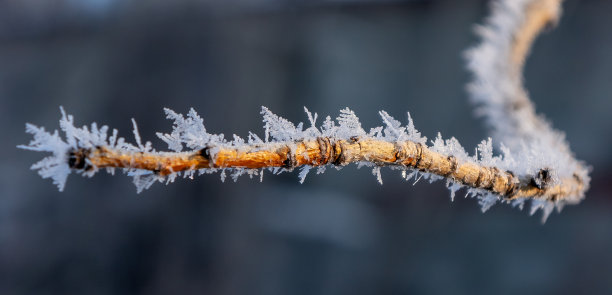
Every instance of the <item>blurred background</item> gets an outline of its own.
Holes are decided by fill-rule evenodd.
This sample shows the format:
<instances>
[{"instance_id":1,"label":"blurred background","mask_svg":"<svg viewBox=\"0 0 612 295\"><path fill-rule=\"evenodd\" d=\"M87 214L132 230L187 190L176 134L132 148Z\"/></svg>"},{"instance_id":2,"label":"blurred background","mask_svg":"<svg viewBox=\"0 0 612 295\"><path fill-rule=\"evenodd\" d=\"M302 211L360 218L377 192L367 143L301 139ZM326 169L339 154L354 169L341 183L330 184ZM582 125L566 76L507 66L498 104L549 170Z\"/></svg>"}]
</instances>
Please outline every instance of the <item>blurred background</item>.
<instances>
[{"instance_id":1,"label":"blurred background","mask_svg":"<svg viewBox=\"0 0 612 295\"><path fill-rule=\"evenodd\" d=\"M14 148L32 138L23 132L26 121L55 130L61 105L74 115L78 126L95 121L115 128L132 141L130 118L136 118L143 137L160 150L167 146L155 137L155 131L170 132L172 123L164 119L163 106L185 113L192 106L202 115L209 132L246 136L249 130L263 134L259 112L262 105L294 122L307 121L303 108L334 117L347 105L359 115L365 129L380 125L377 110L384 110L406 123L406 111L410 111L417 128L432 139L439 130L444 137L456 136L469 151L487 134L468 103L464 87L468 79L461 52L476 42L471 29L488 14L488 1L480 0L215 0L131 1L107 0L4 0L0 2L0 126L5 137L0 146L0 294L478 294L612 294L612 152L612 99L612 2L607 0L566 0L561 26L539 38L527 63L526 83L539 112L544 113L558 129L564 130L576 156L593 166L591 190L584 202L551 216L545 226L525 211L497 205L482 215L476 202L459 196L451 203L443 183L407 183L395 172L383 169L384 186L379 185L369 171L352 166L318 175L312 173L301 186L296 172L277 176L265 175L263 183L247 177L222 183L217 175L207 175L165 186L158 183L138 196L130 178L101 173L92 179L71 175L63 194L28 168L44 155Z\"/></svg>"}]
</instances>

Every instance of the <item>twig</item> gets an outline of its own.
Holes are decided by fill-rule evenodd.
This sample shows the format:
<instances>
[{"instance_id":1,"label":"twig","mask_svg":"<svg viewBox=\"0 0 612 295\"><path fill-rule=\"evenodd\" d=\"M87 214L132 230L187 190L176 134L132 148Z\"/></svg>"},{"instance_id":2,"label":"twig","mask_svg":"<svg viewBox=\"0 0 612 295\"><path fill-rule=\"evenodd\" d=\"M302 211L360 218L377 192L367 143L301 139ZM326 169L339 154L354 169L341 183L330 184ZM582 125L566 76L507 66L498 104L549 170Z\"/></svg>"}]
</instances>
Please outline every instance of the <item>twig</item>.
<instances>
[{"instance_id":1,"label":"twig","mask_svg":"<svg viewBox=\"0 0 612 295\"><path fill-rule=\"evenodd\" d=\"M547 186L546 171L527 179L520 179L511 172L501 170L495 167L485 167L473 162L461 162L455 157L435 152L421 144L410 141L390 142L382 140L353 138L349 141L322 137L315 140L306 140L295 142L292 146L280 143L266 143L238 148L227 146L212 146L194 152L164 153L151 153L126 151L104 147L89 149L80 149L70 152L70 165L71 169L118 168L149 170L163 177L178 172L211 168L237 168L254 169L276 167L291 169L306 165L316 167L330 164L342 167L351 163L368 162L381 166L397 166L416 169L451 179L456 182L473 188L486 190L500 195L509 200L532 197L555 201L559 201L569 195L579 194L583 188L583 182L577 177L562 180L558 185ZM216 149L214 155L209 152Z\"/></svg>"}]
</instances>

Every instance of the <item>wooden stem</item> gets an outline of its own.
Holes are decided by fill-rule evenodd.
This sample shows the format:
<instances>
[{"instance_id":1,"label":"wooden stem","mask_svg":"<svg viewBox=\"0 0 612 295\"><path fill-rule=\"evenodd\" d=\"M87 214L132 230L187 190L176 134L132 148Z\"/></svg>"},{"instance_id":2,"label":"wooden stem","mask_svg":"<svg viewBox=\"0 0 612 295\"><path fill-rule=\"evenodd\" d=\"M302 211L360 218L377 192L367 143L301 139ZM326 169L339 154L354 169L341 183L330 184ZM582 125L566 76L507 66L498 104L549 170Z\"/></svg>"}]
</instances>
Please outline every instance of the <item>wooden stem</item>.
<instances>
[{"instance_id":1,"label":"wooden stem","mask_svg":"<svg viewBox=\"0 0 612 295\"><path fill-rule=\"evenodd\" d=\"M566 196L579 193L583 187L583 181L578 177L562 180L559 184L551 185L546 172L524 179L520 179L512 173L495 167L483 166L473 161L459 159L433 151L424 145L410 141L391 142L370 138L353 138L349 140L321 137L319 138L300 141L289 144L275 143L256 144L242 147L224 146L212 146L192 152L162 153L130 152L104 147L92 149L80 149L70 153L70 164L73 169L123 168L148 170L163 176L176 172L212 168L237 168L254 169L276 167L291 169L305 165L313 166L332 165L344 166L351 163L366 162L381 166L396 166L415 169L441 176L470 187L489 191L509 199L533 197L556 201L562 199Z\"/></svg>"}]
</instances>

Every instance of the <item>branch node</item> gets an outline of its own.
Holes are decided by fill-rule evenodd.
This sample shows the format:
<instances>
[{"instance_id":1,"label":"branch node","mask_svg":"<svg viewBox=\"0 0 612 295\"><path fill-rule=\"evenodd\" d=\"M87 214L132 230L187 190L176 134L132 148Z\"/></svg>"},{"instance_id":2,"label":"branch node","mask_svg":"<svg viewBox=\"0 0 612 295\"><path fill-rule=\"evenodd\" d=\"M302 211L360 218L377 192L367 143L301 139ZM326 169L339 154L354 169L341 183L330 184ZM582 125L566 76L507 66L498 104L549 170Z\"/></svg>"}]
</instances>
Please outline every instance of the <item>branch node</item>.
<instances>
[{"instance_id":1,"label":"branch node","mask_svg":"<svg viewBox=\"0 0 612 295\"><path fill-rule=\"evenodd\" d=\"M68 166L73 169L80 170L89 170L93 167L90 165L88 165L86 159L89 157L90 151L89 149L79 148L77 149L71 149L68 153Z\"/></svg>"},{"instance_id":2,"label":"branch node","mask_svg":"<svg viewBox=\"0 0 612 295\"><path fill-rule=\"evenodd\" d=\"M344 165L343 156L343 152L342 141L340 140L336 140L338 141L334 141L332 145L333 145L332 154L333 154L332 159L333 159L332 164L336 166L340 166Z\"/></svg>"}]
</instances>

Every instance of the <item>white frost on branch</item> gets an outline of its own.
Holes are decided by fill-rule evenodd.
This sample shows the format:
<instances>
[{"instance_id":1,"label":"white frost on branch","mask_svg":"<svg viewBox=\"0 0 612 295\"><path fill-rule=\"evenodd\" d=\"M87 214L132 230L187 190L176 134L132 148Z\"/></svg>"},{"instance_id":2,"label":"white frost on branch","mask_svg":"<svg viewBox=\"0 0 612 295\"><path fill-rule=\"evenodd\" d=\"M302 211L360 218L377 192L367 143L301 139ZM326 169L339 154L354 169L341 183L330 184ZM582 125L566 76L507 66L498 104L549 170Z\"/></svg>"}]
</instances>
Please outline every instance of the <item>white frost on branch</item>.
<instances>
[{"instance_id":1,"label":"white frost on branch","mask_svg":"<svg viewBox=\"0 0 612 295\"><path fill-rule=\"evenodd\" d=\"M203 120L192 107L185 118L182 114L179 114L170 109L165 108L166 118L174 121L173 130L170 134L156 133L158 137L168 144L169 149L178 152L182 151L183 145L192 150L200 149L211 143L224 143L224 134L212 134L208 133L203 123Z\"/></svg>"},{"instance_id":2,"label":"white frost on branch","mask_svg":"<svg viewBox=\"0 0 612 295\"><path fill-rule=\"evenodd\" d=\"M482 39L481 43L466 53L468 68L473 74L473 80L468 87L472 102L478 106L477 114L484 117L491 129L493 139L501 143L499 147L500 155L494 155L493 140L482 140L471 157L455 138L445 139L439 134L430 144L415 127L409 113L406 127L382 110L380 114L384 125L371 128L369 134L363 129L358 117L348 108L341 110L335 121L328 116L318 128L316 124L318 115L305 110L310 126L304 130L303 122L296 125L262 107L264 126L264 140L250 131L246 141L235 134L232 140L226 140L222 134L212 134L207 131L200 116L192 108L186 116L165 108L166 117L174 121L172 133L157 133L158 137L165 142L170 150L181 152L185 147L191 151L206 150L212 160L220 146L239 148L266 142L284 144L295 150L295 141L320 137L328 137L334 140L373 139L394 142L408 140L422 145L436 152L455 158L458 163L473 162L483 166L494 167L513 173L517 179L527 179L544 171L551 185L556 185L561 179L579 177L585 185L580 193L554 201L531 198L531 215L541 208L544 221L556 206L559 211L565 203L579 203L588 187L589 178L587 166L575 159L562 133L554 129L543 117L536 115L535 110L523 86L521 73L522 61L518 64L511 62L512 48L516 33L524 22L526 8L534 0L500 0L494 2L491 16L484 25L476 28L477 33ZM30 124L26 124L26 132L33 134L34 138L29 145L20 145L19 148L53 153L32 166L44 178L51 178L61 192L70 173L71 152L77 149L104 146L121 151L166 154L152 149L150 142L142 143L134 121L135 146L117 136L116 129L109 138L107 126L98 127L95 123L79 128L75 127L73 117L61 110L60 128L64 134L63 139L57 130L51 133L40 127ZM155 182L173 182L179 175L192 178L195 171L178 172L163 176L148 171L129 168L123 170L134 179L138 192L148 188ZM526 199L522 198L510 201L483 189L467 188L466 196L477 198L483 212L498 202L506 202L522 210ZM227 171L235 182L240 175L258 176L262 179L264 169L221 168L198 169L198 175L219 172L223 181ZM390 167L401 172L403 179L418 181L423 178L432 182L443 177L398 165ZM446 182L452 201L462 185L449 178ZM368 162L359 162L357 166L370 166L378 181L382 184L380 167ZM88 176L94 175L99 169L87 161L86 169L77 169L78 173ZM301 168L299 177L301 184L312 167L307 165ZM274 174L292 170L288 168L272 167L267 169ZM326 166L319 166L316 174L324 173Z\"/></svg>"},{"instance_id":3,"label":"white frost on branch","mask_svg":"<svg viewBox=\"0 0 612 295\"><path fill-rule=\"evenodd\" d=\"M28 123L26 126L26 132L32 134L34 138L28 145L18 145L19 148L35 151L52 153L53 155L45 158L32 165L30 169L37 170L39 174L43 178L51 178L54 184L58 186L59 191L63 191L67 177L70 174L71 170L68 165L68 151L70 147L59 135L58 131L56 130L52 133L47 132L44 127L39 127Z\"/></svg>"},{"instance_id":4,"label":"white frost on branch","mask_svg":"<svg viewBox=\"0 0 612 295\"><path fill-rule=\"evenodd\" d=\"M551 184L557 184L562 179L577 177L584 183L582 192L567 199L567 203L580 203L589 187L589 166L575 159L563 132L554 129L548 121L541 115L536 114L535 107L523 85L522 70L525 56L515 56L513 43L517 41L517 34L525 23L527 13L536 0L497 0L492 3L492 12L485 24L476 27L476 34L482 39L479 44L465 53L468 70L473 74L473 81L467 86L471 101L476 105L476 114L484 118L491 131L492 138L503 143L502 151L508 160L501 163L508 171L520 171L526 174L535 175L542 169L546 169ZM545 220L554 205L532 202L532 210L543 209L543 217ZM559 6L553 1L545 3L541 1L538 5L544 5L554 13L560 15ZM556 207L560 210L563 204L559 203Z\"/></svg>"},{"instance_id":5,"label":"white frost on branch","mask_svg":"<svg viewBox=\"0 0 612 295\"><path fill-rule=\"evenodd\" d=\"M484 166L502 167L520 177L528 175L526 171L516 169L528 167L518 164L506 147L500 147L505 151L504 155L493 156L492 139L484 140L476 149L474 155L470 156L455 138L443 139L439 133L429 146L415 127L410 116L406 126L383 111L380 112L385 127L380 126L372 129L384 130L384 135L379 132L375 134L366 134L354 112L349 109L343 109L335 122L328 117L319 127L315 126L316 116L305 110L311 126L304 131L301 123L297 127L289 121L276 115L266 108L262 108L268 142L291 145L296 141L324 135L335 140L352 140L357 136L361 139L373 139L394 142L408 140L420 143L432 150L449 156L453 156L460 162L472 161ZM82 148L92 148L103 146L129 152L145 151L157 154L166 154L152 149L149 142L142 144L134 123L134 131L137 145L128 144L113 130L112 136L107 137L108 127L98 128L94 122L90 127L75 127L73 117L64 113L62 108L62 117L59 124L64 134L63 139L57 131L50 133L31 124L27 124L26 131L34 135L34 139L29 145L18 147L31 150L49 152L53 154L32 166L43 178L51 178L61 191L64 187L66 178L71 171L68 158L71 150ZM186 117L171 110L165 109L167 117L174 121L172 133L167 134L157 133L158 137L168 144L169 148L180 153L185 146L192 151L215 146L236 147L246 146L245 140L236 135L232 141L224 140L223 135L212 134L207 131L200 116L192 108ZM178 172L162 176L149 171L130 168L122 170L134 179L138 192L148 188L156 182L173 182L177 176L192 178L194 171ZM261 177L264 169L223 168L225 169L205 168L199 170L199 174L221 172L222 181L228 172L234 181L241 175L257 176ZM482 189L467 188L467 196L476 197L483 211L503 199ZM399 165L391 168L400 171L407 181L413 176L417 181L423 177L431 182L443 177ZM382 185L381 167L368 162L359 162L358 166L370 166L375 177ZM557 205L551 201L539 202L533 202L533 210L542 209L547 213L549 207ZM447 186L451 193L451 201L462 185L447 178ZM311 166L306 165L301 168L299 175L300 184L304 182ZM78 171L87 176L91 176L99 170L90 163L86 163L92 168ZM249 132L249 142L263 142L255 133ZM292 169L275 167L266 169L275 174ZM211 158L215 158L215 148L210 148ZM317 174L324 172L324 167L318 167ZM525 158L534 155L520 155Z\"/></svg>"},{"instance_id":6,"label":"white frost on branch","mask_svg":"<svg viewBox=\"0 0 612 295\"><path fill-rule=\"evenodd\" d=\"M584 193L589 187L589 167L575 158L563 133L554 129L548 121L541 115L536 114L535 107L523 85L522 71L524 60L523 56L515 56L513 43L517 41L517 34L525 22L527 13L536 0L497 0L492 3L492 13L483 25L477 26L475 30L481 41L478 45L466 52L467 69L473 74L473 81L467 86L471 101L476 105L476 114L484 118L491 131L492 138L503 144L502 152L507 160L499 163L510 171L519 171L525 174L534 175L542 169L546 169L552 185L557 184L562 179L578 177L584 182L583 193L569 197L567 203L579 203L584 197ZM544 220L551 210L551 206L533 202L532 210L543 209ZM539 5L545 5L559 16L558 6L553 2L547 3L540 2ZM556 207L560 210L562 203Z\"/></svg>"}]
</instances>

